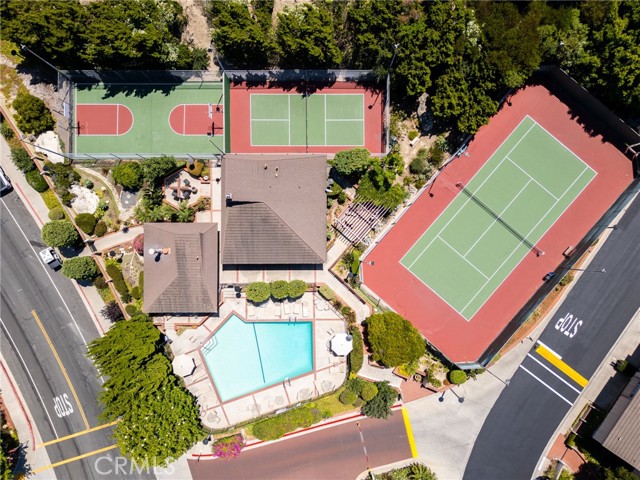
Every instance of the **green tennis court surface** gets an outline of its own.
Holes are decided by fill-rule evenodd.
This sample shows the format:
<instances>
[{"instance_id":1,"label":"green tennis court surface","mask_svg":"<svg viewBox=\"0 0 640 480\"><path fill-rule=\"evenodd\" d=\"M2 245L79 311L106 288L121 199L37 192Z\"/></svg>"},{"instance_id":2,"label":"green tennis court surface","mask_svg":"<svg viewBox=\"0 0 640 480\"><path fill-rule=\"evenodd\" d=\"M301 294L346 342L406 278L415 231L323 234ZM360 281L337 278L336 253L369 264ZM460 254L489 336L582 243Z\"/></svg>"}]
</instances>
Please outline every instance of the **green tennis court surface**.
<instances>
[{"instance_id":1,"label":"green tennis court surface","mask_svg":"<svg viewBox=\"0 0 640 480\"><path fill-rule=\"evenodd\" d=\"M299 94L251 94L251 142L253 146L364 146L364 96L360 94L313 94L304 96Z\"/></svg>"},{"instance_id":2,"label":"green tennis court surface","mask_svg":"<svg viewBox=\"0 0 640 480\"><path fill-rule=\"evenodd\" d=\"M458 184L454 187L460 192L450 204L402 258L401 264L465 318L469 321L526 255L538 255L545 254L535 245L595 176L595 172L532 119L526 116L480 170L466 185Z\"/></svg>"},{"instance_id":3,"label":"green tennis court surface","mask_svg":"<svg viewBox=\"0 0 640 480\"><path fill-rule=\"evenodd\" d=\"M94 155L125 154L205 154L210 155L224 150L224 141L223 126L215 126L214 135L181 135L171 128L169 117L174 108L181 105L223 105L223 87L221 82L202 82L198 81L179 84L145 84L75 85L75 105L97 105L120 104L126 106L133 114L133 127L124 135L83 135L81 130L74 135L74 153ZM78 120L77 109L74 113L74 126ZM218 148L212 146L212 141Z\"/></svg>"}]
</instances>

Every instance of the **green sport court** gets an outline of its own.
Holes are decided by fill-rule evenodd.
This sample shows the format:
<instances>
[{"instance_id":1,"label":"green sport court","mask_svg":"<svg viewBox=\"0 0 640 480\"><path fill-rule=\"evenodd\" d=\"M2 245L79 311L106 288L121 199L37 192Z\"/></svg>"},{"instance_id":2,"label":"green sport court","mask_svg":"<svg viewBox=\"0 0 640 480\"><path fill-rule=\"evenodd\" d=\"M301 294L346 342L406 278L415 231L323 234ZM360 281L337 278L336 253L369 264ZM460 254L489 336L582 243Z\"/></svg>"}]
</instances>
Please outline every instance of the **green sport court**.
<instances>
[{"instance_id":1,"label":"green sport court","mask_svg":"<svg viewBox=\"0 0 640 480\"><path fill-rule=\"evenodd\" d=\"M201 154L212 155L225 150L223 82L198 82L174 84L75 84L75 104L73 110L74 135L73 140L73 153L78 155L175 154Z\"/></svg>"},{"instance_id":2,"label":"green sport court","mask_svg":"<svg viewBox=\"0 0 640 480\"><path fill-rule=\"evenodd\" d=\"M364 95L360 94L251 94L250 106L251 130L251 145L259 146L363 146L365 138L364 125Z\"/></svg>"},{"instance_id":3,"label":"green sport court","mask_svg":"<svg viewBox=\"0 0 640 480\"><path fill-rule=\"evenodd\" d=\"M486 163L466 185L456 184L455 188L459 192L450 204L416 242L401 260L401 264L468 321L472 318L527 254L544 255L543 251L536 247L537 243L593 179L597 173L531 118L527 116L510 134Z\"/></svg>"}]
</instances>

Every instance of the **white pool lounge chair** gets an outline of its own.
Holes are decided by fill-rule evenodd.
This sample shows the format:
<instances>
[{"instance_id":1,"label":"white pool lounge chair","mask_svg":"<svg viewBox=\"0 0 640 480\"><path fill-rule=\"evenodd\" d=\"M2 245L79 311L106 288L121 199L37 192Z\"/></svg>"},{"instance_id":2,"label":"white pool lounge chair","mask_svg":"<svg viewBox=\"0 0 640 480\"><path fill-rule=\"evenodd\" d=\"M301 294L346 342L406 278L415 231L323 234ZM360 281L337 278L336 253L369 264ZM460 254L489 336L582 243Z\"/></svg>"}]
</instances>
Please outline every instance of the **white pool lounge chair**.
<instances>
[{"instance_id":1,"label":"white pool lounge chair","mask_svg":"<svg viewBox=\"0 0 640 480\"><path fill-rule=\"evenodd\" d=\"M303 301L302 304L302 313L303 317L309 317L310 312L309 311L309 306L307 301Z\"/></svg>"}]
</instances>

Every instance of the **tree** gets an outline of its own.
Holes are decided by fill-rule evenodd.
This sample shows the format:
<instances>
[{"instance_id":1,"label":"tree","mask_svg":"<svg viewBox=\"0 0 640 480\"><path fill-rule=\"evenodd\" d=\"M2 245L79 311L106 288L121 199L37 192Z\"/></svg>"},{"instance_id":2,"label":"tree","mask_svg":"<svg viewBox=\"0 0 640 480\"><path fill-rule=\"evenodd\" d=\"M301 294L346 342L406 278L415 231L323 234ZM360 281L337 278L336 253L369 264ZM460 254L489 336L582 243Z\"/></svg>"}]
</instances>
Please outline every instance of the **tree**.
<instances>
[{"instance_id":1,"label":"tree","mask_svg":"<svg viewBox=\"0 0 640 480\"><path fill-rule=\"evenodd\" d=\"M282 300L288 297L289 295L288 282L283 280L278 280L271 283L270 287L271 295L274 299L278 300Z\"/></svg>"},{"instance_id":2,"label":"tree","mask_svg":"<svg viewBox=\"0 0 640 480\"><path fill-rule=\"evenodd\" d=\"M52 130L55 125L52 115L45 105L44 101L32 95L25 90L19 92L12 105L16 112L15 118L18 128L24 132L38 135L48 130Z\"/></svg>"},{"instance_id":3,"label":"tree","mask_svg":"<svg viewBox=\"0 0 640 480\"><path fill-rule=\"evenodd\" d=\"M13 162L17 168L21 171L25 173L32 171L36 169L36 165L30 157L29 153L21 147L11 148L11 157Z\"/></svg>"},{"instance_id":4,"label":"tree","mask_svg":"<svg viewBox=\"0 0 640 480\"><path fill-rule=\"evenodd\" d=\"M366 148L360 147L355 147L355 148L338 152L331 163L337 173L352 180L357 181L364 172L365 172L372 162L370 153Z\"/></svg>"},{"instance_id":5,"label":"tree","mask_svg":"<svg viewBox=\"0 0 640 480\"><path fill-rule=\"evenodd\" d=\"M362 388L361 395L362 399L366 402L371 401L378 393L378 389L375 384L370 382L366 382L363 386Z\"/></svg>"},{"instance_id":6,"label":"tree","mask_svg":"<svg viewBox=\"0 0 640 480\"><path fill-rule=\"evenodd\" d=\"M311 4L303 4L278 14L278 24L276 35L280 56L280 66L284 68L309 68L320 69L336 67L341 63L342 53L338 48L335 41L332 21L326 9L318 8Z\"/></svg>"},{"instance_id":7,"label":"tree","mask_svg":"<svg viewBox=\"0 0 640 480\"><path fill-rule=\"evenodd\" d=\"M45 224L42 229L42 238L45 244L52 247L70 247L76 245L79 240L79 236L73 225L67 220L56 220Z\"/></svg>"},{"instance_id":8,"label":"tree","mask_svg":"<svg viewBox=\"0 0 640 480\"><path fill-rule=\"evenodd\" d=\"M179 222L185 223L189 222L193 222L195 218L195 210L189 207L186 201L181 201L178 206L178 210L175 214L176 221Z\"/></svg>"},{"instance_id":9,"label":"tree","mask_svg":"<svg viewBox=\"0 0 640 480\"><path fill-rule=\"evenodd\" d=\"M111 171L114 182L130 190L137 190L142 186L143 178L143 170L140 164L134 161L131 162L121 163Z\"/></svg>"},{"instance_id":10,"label":"tree","mask_svg":"<svg viewBox=\"0 0 640 480\"><path fill-rule=\"evenodd\" d=\"M264 282L253 282L246 287L246 299L254 303L260 303L264 302L269 299L271 294L270 285Z\"/></svg>"},{"instance_id":11,"label":"tree","mask_svg":"<svg viewBox=\"0 0 640 480\"><path fill-rule=\"evenodd\" d=\"M107 319L114 323L125 318L119 305L116 301L113 300L105 304L105 307L101 310L101 314Z\"/></svg>"},{"instance_id":12,"label":"tree","mask_svg":"<svg viewBox=\"0 0 640 480\"><path fill-rule=\"evenodd\" d=\"M410 322L394 312L385 312L370 316L366 321L366 338L373 351L373 359L389 367L393 367L415 361L424 355L426 347L424 340L418 331L412 326Z\"/></svg>"},{"instance_id":13,"label":"tree","mask_svg":"<svg viewBox=\"0 0 640 480\"><path fill-rule=\"evenodd\" d=\"M76 216L74 220L76 224L84 233L88 235L92 235L94 231L97 221L96 217L92 214L88 213L81 213Z\"/></svg>"},{"instance_id":14,"label":"tree","mask_svg":"<svg viewBox=\"0 0 640 480\"><path fill-rule=\"evenodd\" d=\"M428 150L425 148L420 148L417 153L415 157L411 162L409 166L410 172L414 174L425 174L428 170L429 166L428 161Z\"/></svg>"},{"instance_id":15,"label":"tree","mask_svg":"<svg viewBox=\"0 0 640 480\"><path fill-rule=\"evenodd\" d=\"M76 257L67 259L63 262L62 269L62 273L69 278L77 280L91 280L97 276L100 272L100 271L93 258L86 256L81 257Z\"/></svg>"},{"instance_id":16,"label":"tree","mask_svg":"<svg viewBox=\"0 0 640 480\"><path fill-rule=\"evenodd\" d=\"M164 155L160 157L156 157L144 160L142 164L144 179L151 184L155 184L171 173L176 169L176 161L174 157Z\"/></svg>"},{"instance_id":17,"label":"tree","mask_svg":"<svg viewBox=\"0 0 640 480\"><path fill-rule=\"evenodd\" d=\"M295 299L299 298L303 296L307 289L307 284L302 280L293 280L288 283L287 289L288 297Z\"/></svg>"},{"instance_id":18,"label":"tree","mask_svg":"<svg viewBox=\"0 0 640 480\"><path fill-rule=\"evenodd\" d=\"M277 49L271 24L271 11L273 7L272 2L255 2L253 17L246 2L233 0L222 2L216 0L208 1L207 9L212 18L213 32L212 34L216 47L226 61L237 67L244 68L268 68L271 64L271 60Z\"/></svg>"},{"instance_id":19,"label":"tree","mask_svg":"<svg viewBox=\"0 0 640 480\"><path fill-rule=\"evenodd\" d=\"M391 412L391 408L398 398L397 392L386 382L376 382L375 385L377 387L378 391L377 395L363 406L362 411L363 414L369 417L376 418L387 419Z\"/></svg>"}]
</instances>

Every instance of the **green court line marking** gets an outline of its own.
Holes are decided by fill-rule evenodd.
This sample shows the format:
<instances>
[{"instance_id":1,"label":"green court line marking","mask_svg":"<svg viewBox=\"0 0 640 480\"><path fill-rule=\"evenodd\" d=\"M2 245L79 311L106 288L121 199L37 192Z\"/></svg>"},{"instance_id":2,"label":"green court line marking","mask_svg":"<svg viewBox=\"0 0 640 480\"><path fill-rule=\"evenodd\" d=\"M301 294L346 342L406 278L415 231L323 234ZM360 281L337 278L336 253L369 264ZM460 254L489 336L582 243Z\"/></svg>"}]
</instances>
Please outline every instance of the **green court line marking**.
<instances>
[{"instance_id":1,"label":"green court line marking","mask_svg":"<svg viewBox=\"0 0 640 480\"><path fill-rule=\"evenodd\" d=\"M411 273L464 318L469 321L503 283L531 250L527 243L535 245L550 229L582 193L597 173L576 155L530 117L526 116L500 145L487 162L465 187L472 189L471 196L463 201L457 196L403 256L400 262ZM482 198L500 202L490 223L481 222L475 242L465 250L460 250L450 243L451 235L444 235L445 229L454 235L453 240L457 240L460 235L476 235L459 229L453 222L462 211L472 206L470 202L501 167L503 172L492 182L516 181L509 177L502 178L506 173L518 171L523 174L521 190L505 197L505 191L501 195L491 197L492 189ZM540 170L540 164L535 165L540 143L543 139L547 142L544 146L558 166L546 180L555 180L559 175L563 185L563 192L558 196L552 193L544 179L539 175L533 175L524 167L529 161ZM507 218L510 226L509 215L518 223L527 222L515 231L529 231L512 238L494 227L499 220ZM484 263L501 261L489 277L477 263L467 257L471 254ZM472 278L461 278L460 272L470 274L469 266L485 279L480 283ZM434 258L432 254L435 239L447 246L448 250L436 249L440 252ZM544 208L545 212L536 213L535 209L523 210L530 202ZM521 255L508 272L504 268L517 253ZM452 262L452 254L464 262L453 262L451 268L447 268L447 257ZM509 156L519 148L516 156L525 162L522 166ZM485 245L489 241L495 248L487 251L480 243L486 236ZM500 152L506 148L510 148L506 154ZM483 301L476 305L471 305L479 299ZM495 277L503 279L495 284ZM524 128L528 128L523 134L518 133ZM503 171L507 164L512 169ZM496 163L489 171L485 168ZM459 282L468 289L460 288ZM580 172L575 169L582 164ZM591 175L584 177L589 170Z\"/></svg>"}]
</instances>

